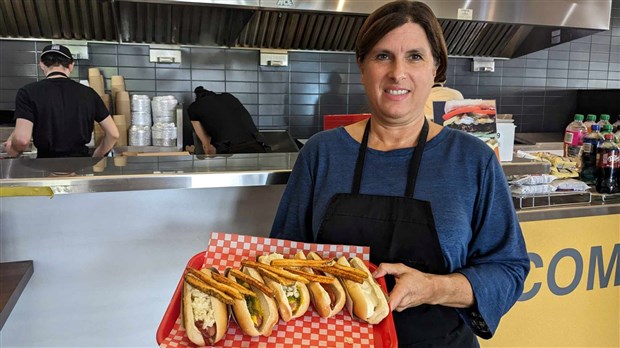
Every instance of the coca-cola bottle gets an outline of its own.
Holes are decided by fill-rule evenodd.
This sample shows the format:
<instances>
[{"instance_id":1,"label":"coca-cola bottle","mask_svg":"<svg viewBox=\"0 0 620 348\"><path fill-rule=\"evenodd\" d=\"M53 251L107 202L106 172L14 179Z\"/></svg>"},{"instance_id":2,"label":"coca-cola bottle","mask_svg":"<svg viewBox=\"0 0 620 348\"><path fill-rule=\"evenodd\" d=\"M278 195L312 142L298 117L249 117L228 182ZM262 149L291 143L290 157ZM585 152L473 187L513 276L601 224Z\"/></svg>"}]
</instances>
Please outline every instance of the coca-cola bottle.
<instances>
[{"instance_id":1,"label":"coca-cola bottle","mask_svg":"<svg viewBox=\"0 0 620 348\"><path fill-rule=\"evenodd\" d=\"M579 157L584 138L587 132L587 128L583 125L584 116L581 114L575 114L573 123L572 121L566 128L564 139L564 157L568 157L574 159L578 159Z\"/></svg>"},{"instance_id":2,"label":"coca-cola bottle","mask_svg":"<svg viewBox=\"0 0 620 348\"><path fill-rule=\"evenodd\" d=\"M611 133L605 133L604 135L605 141L598 147L597 154L597 166L596 189L598 193L616 193L620 192L620 148L613 142L614 135Z\"/></svg>"},{"instance_id":3,"label":"coca-cola bottle","mask_svg":"<svg viewBox=\"0 0 620 348\"><path fill-rule=\"evenodd\" d=\"M592 124L592 130L584 139L581 160L581 165L580 178L584 181L589 182L593 182L596 180L597 164L596 157L597 159L597 151L598 147L604 140L604 138L599 131L599 124Z\"/></svg>"}]
</instances>

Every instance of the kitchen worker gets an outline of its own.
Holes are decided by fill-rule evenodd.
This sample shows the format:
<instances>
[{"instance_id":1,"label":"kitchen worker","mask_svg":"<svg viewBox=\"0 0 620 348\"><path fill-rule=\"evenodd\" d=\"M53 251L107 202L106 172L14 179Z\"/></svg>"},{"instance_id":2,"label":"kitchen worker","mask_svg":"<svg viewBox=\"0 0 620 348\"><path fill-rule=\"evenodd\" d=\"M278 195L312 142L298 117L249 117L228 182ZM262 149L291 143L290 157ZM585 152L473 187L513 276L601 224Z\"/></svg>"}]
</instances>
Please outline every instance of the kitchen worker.
<instances>
[{"instance_id":1,"label":"kitchen worker","mask_svg":"<svg viewBox=\"0 0 620 348\"><path fill-rule=\"evenodd\" d=\"M458 90L447 87L445 87L445 80L440 82L436 82L433 86L424 107L424 113L426 117L429 121L433 121L434 117L434 102L444 102L452 100L463 100L464 98L462 94Z\"/></svg>"},{"instance_id":2,"label":"kitchen worker","mask_svg":"<svg viewBox=\"0 0 620 348\"><path fill-rule=\"evenodd\" d=\"M528 255L506 180L499 162L489 147L474 136L427 121L424 115L424 106L434 83L446 79L447 51L440 24L428 6L422 2L396 1L382 6L367 18L358 35L355 51L372 116L367 120L315 134L300 151L278 209L270 236L290 240L334 244L364 245L370 247L370 261L379 266L373 274L376 278L386 276L399 347L478 347L477 335L488 340L496 332L500 319L520 297L529 267Z\"/></svg>"},{"instance_id":3,"label":"kitchen worker","mask_svg":"<svg viewBox=\"0 0 620 348\"><path fill-rule=\"evenodd\" d=\"M196 100L188 108L188 114L193 128L202 145L205 154L261 153L268 152L269 148L265 144L248 111L236 97L229 93L216 93L199 86L194 91Z\"/></svg>"},{"instance_id":4,"label":"kitchen worker","mask_svg":"<svg viewBox=\"0 0 620 348\"><path fill-rule=\"evenodd\" d=\"M119 137L119 132L100 96L91 88L70 79L69 76L74 68L74 62L69 48L56 44L45 46L41 54L39 65L46 78L40 81L29 84L18 90L15 102L15 128L4 145L9 157L17 157L26 149L32 139L37 151L37 158L64 157L90 157L87 145L91 139L95 121L99 123L105 134L99 146L95 148L92 157L103 157L111 150Z\"/></svg>"}]
</instances>

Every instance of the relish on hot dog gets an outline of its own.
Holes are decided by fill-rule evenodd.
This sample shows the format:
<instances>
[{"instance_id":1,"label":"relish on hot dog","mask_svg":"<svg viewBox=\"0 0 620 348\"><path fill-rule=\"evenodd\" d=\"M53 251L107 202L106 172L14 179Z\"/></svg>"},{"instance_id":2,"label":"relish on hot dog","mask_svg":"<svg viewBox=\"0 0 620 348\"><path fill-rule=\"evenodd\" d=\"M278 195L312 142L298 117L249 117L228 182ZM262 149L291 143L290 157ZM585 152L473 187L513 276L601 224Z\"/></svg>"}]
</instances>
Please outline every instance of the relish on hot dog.
<instances>
[{"instance_id":1,"label":"relish on hot dog","mask_svg":"<svg viewBox=\"0 0 620 348\"><path fill-rule=\"evenodd\" d=\"M315 309L322 318L328 318L334 316L342 310L346 301L346 293L339 281L334 281L330 283L322 283L311 280L307 286L310 294L312 303ZM307 258L303 251L299 251L295 256L296 259L323 260L317 253L313 252L308 253ZM326 273L307 267L302 270L319 275L324 275L331 276L330 274Z\"/></svg>"},{"instance_id":2,"label":"relish on hot dog","mask_svg":"<svg viewBox=\"0 0 620 348\"><path fill-rule=\"evenodd\" d=\"M276 300L281 318L286 322L292 319L303 316L309 307L310 297L307 287L304 283L308 283L308 280L298 275L292 273L288 271L279 269L272 266L262 268L258 268L266 275L265 280L266 284L274 291ZM273 253L259 256L258 261L266 265L270 265L271 260L284 258L282 254Z\"/></svg>"},{"instance_id":3,"label":"relish on hot dog","mask_svg":"<svg viewBox=\"0 0 620 348\"><path fill-rule=\"evenodd\" d=\"M199 271L189 269L184 278L182 301L183 313L183 324L185 328L187 336L191 342L199 346L212 345L220 340L226 333L228 326L228 310L225 302L232 302L232 298L225 291L220 288L212 286L209 282L212 278L212 274L216 274L218 270L203 269Z\"/></svg>"},{"instance_id":4,"label":"relish on hot dog","mask_svg":"<svg viewBox=\"0 0 620 348\"><path fill-rule=\"evenodd\" d=\"M347 308L350 313L358 318L371 324L376 324L382 321L389 313L389 307L386 296L362 260L356 257L347 260L344 256L338 259L337 263L342 266L351 267L367 274L361 283L348 279L340 278L346 290L347 297L346 304Z\"/></svg>"},{"instance_id":5,"label":"relish on hot dog","mask_svg":"<svg viewBox=\"0 0 620 348\"><path fill-rule=\"evenodd\" d=\"M228 271L227 277L241 286L252 291L255 295L244 295L243 299L233 300L232 307L235 319L242 331L251 336L270 336L274 327L278 320L278 312L276 304L273 298L273 291L265 285L261 276L254 268L244 267L242 271L234 269Z\"/></svg>"}]
</instances>

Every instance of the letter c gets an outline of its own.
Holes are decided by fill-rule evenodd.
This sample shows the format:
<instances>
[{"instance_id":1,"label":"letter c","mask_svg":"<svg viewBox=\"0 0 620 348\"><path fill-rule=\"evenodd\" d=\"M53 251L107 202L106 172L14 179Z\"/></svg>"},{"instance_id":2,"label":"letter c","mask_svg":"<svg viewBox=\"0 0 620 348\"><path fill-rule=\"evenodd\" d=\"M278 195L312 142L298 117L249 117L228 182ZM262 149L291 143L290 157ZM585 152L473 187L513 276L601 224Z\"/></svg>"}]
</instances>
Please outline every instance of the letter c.
<instances>
[{"instance_id":1,"label":"letter c","mask_svg":"<svg viewBox=\"0 0 620 348\"><path fill-rule=\"evenodd\" d=\"M535 282L532 287L532 289L526 292L524 291L520 297L518 301L526 301L531 299L540 291L542 284L541 282ZM535 268L541 268L544 266L542 258L538 254L534 253L528 253L529 258L531 263L533 264Z\"/></svg>"}]
</instances>

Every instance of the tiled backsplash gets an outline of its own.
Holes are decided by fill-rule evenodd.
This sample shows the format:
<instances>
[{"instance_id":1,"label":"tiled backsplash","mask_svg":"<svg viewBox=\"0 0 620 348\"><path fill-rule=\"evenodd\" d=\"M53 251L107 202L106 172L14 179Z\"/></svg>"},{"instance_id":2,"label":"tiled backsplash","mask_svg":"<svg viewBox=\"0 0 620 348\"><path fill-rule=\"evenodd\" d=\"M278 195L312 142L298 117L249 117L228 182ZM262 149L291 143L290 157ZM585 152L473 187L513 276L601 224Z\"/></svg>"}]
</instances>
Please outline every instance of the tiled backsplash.
<instances>
[{"instance_id":1,"label":"tiled backsplash","mask_svg":"<svg viewBox=\"0 0 620 348\"><path fill-rule=\"evenodd\" d=\"M252 114L259 129L288 129L294 138L306 138L322 129L322 115L369 112L354 55L349 53L305 52L289 52L289 67L259 66L259 51L253 50L194 47L181 47L182 62L175 64L149 63L149 46L143 45L89 43L89 60L79 60L71 77L78 79L87 79L89 67L99 67L106 78L106 89L110 89L110 78L114 75L124 75L128 92L136 94L159 95L173 95L187 107L193 100L193 89L201 85L216 92L228 91L238 97ZM513 113L518 132L560 132L571 119L578 89L607 89L620 88L620 0L614 0L613 5L611 30L511 60L495 60L495 72L471 72L472 59L463 58L449 58L448 85L461 91L466 98L488 98L497 100L498 113ZM43 77L37 65L39 52L49 41L0 40L0 109L14 110L14 99L18 88Z\"/></svg>"}]
</instances>

